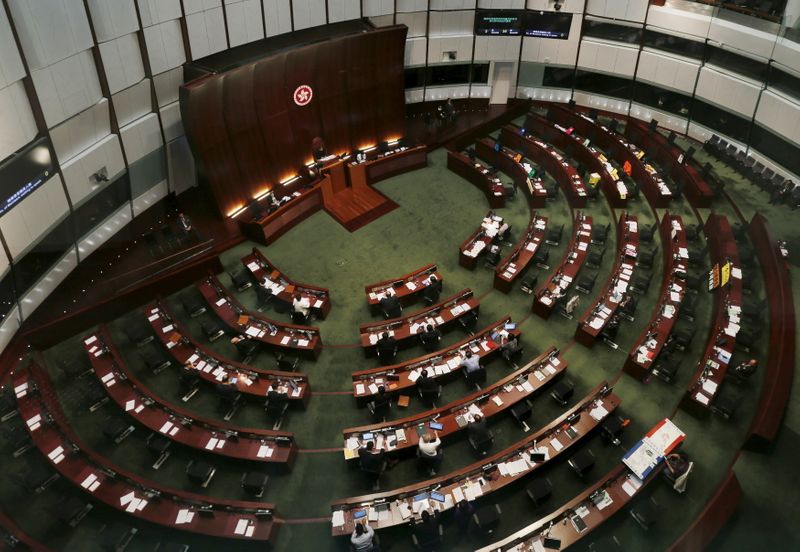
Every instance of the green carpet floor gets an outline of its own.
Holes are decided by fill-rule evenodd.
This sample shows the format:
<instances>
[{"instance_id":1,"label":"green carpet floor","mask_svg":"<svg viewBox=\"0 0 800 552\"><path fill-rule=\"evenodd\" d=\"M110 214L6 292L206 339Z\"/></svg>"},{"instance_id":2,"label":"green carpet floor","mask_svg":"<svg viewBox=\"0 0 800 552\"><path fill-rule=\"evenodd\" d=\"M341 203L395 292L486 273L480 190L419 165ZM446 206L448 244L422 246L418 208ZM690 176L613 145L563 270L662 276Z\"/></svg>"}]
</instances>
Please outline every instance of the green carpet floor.
<instances>
[{"instance_id":1,"label":"green carpet floor","mask_svg":"<svg viewBox=\"0 0 800 552\"><path fill-rule=\"evenodd\" d=\"M299 370L309 375L313 392L307 410L290 409L282 428L294 432L301 452L291 473L273 470L263 500L276 503L280 516L288 521L281 528L275 550L345 551L347 543L330 538L330 500L368 493L370 484L359 471L346 466L340 450L343 428L370 422L366 410L357 407L351 395L351 372L377 365L359 349L358 325L375 319L367 309L363 286L436 262L444 278L443 298L469 286L480 299L480 328L508 315L520 325L525 360L554 345L562 349L569 366L566 376L575 384L574 404L602 380L612 381L622 402L619 412L632 419L620 447L612 447L592 435L581 444L594 452L598 463L585 480L579 480L562 459L541 473L553 483L553 496L544 506L533 508L521 483L490 497L504 509L501 526L491 540L507 535L560 507L617 464L625 450L659 420L670 415L687 434L684 449L696 463L687 494L680 496L659 479L645 493L665 508L662 521L646 534L622 511L578 546L582 551L595 536L614 535L626 550L664 550L691 523L732 463L746 493L740 511L713 544L713 551L746 550L767 544L789 550L800 545L792 524L800 512L800 499L791 482L790 465L800 449L798 396L796 392L774 451L767 455L738 452L759 396L760 373L749 386L725 389L740 396L740 408L732 422L713 417L699 421L677 409L709 334L712 301L709 293L700 293L695 322L679 321L697 330L675 381L668 385L655 377L643 384L620 372L628 351L650 319L662 282L661 258L658 254L649 291L640 298L635 322L624 322L617 339L617 351L601 343L590 350L572 341L577 321L554 315L547 322L529 312L532 298L515 287L508 296L492 289L493 272L480 262L473 272L458 266L458 246L479 224L489 207L481 192L446 169L445 150L430 153L428 168L385 180L376 187L401 207L351 234L322 211L316 214L261 251L293 279L330 288L333 307L327 319L318 322L325 346L317 361L303 361ZM198 453L176 447L161 470L150 469L153 459L143 445L148 432L140 427L122 444L113 447L100 433L104 417L120 413L113 403L92 414L86 409L86 389L94 374L70 382L56 367L56 361L82 355L81 337L92 330L88 329L43 353L44 361L59 390L59 397L78 435L89 446L121 465L158 483L224 498L243 499L238 480L248 465L231 460L213 459L218 471L207 490L196 489L184 476L185 465ZM60 496L77 492L61 481L38 496L27 496L11 476L0 481L0 504L28 532L62 550L96 550L103 527L123 518L99 506L72 532L60 528L49 510ZM727 184L726 190L748 219L757 210L766 214L775 233L800 252L800 229L793 211L766 203L768 198L727 167L711 160ZM109 323L115 342L132 371L155 393L169 401L179 401L178 374L175 365L156 376L149 372L122 330L132 320L144 321L141 307ZM159 540L169 538L190 544L193 550L217 550L223 546L185 534L144 526L128 549L153 550ZM557 265L569 241L572 214L562 193L539 212L549 218L549 227L565 224L564 240L550 251L550 266ZM464 437L456 437L446 442L443 474L476 461ZM411 457L386 473L381 489L391 489L424 479ZM529 212L523 195L498 212L509 221L515 242L529 222ZM593 292L581 298L579 312L593 304L612 268L617 236L612 232ZM214 387L204 386L186 407L203 416L221 418ZM508 416L492 422L496 451L526 436ZM565 410L543 393L534 399L533 429L544 426ZM447 526L444 550L471 550L487 541L475 532L461 534ZM238 411L232 422L242 426L268 427L261 404L251 400ZM408 527L382 531L384 548L400 552L412 549ZM5 470L10 474L23 474L42 459L34 449L16 459L6 454ZM191 319L181 310L180 292L164 299L197 340L204 340L198 319ZM227 272L241 269L241 258L256 244L246 242L225 252L221 258ZM596 223L612 222L615 216L602 197L584 209ZM459 399L470 391L459 378L445 385L441 404ZM654 222L654 215L643 198L628 208L644 225ZM736 212L724 198L700 213L702 218L715 211L736 222ZM698 222L686 199L674 202L669 212L681 215L686 223ZM510 371L500 359L488 365L489 381L495 381ZM236 359L235 348L222 338L209 346L222 355ZM765 295L759 269L746 272L761 297ZM251 289L236 294L246 307L255 309L255 292ZM425 409L413 397L409 408L394 413L399 418ZM464 338L463 331L456 327L445 335L443 346ZM273 369L273 356L263 352L252 364ZM418 346L399 352L400 361L424 354ZM255 545L226 543L223 548L255 550ZM268 310L265 314L287 322L289 317ZM752 355L764 362L766 350ZM550 271L539 271L540 284ZM220 279L228 286L231 278L223 274ZM704 163L704 152L695 154Z\"/></svg>"}]
</instances>

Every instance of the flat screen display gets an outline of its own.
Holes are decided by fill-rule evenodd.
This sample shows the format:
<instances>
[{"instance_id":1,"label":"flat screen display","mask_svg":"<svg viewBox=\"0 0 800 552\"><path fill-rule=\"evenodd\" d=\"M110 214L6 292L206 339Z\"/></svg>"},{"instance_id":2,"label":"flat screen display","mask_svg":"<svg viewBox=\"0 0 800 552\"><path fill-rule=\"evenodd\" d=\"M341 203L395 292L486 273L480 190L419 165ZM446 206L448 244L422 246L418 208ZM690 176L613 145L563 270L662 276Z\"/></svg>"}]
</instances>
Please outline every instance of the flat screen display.
<instances>
[{"instance_id":1,"label":"flat screen display","mask_svg":"<svg viewBox=\"0 0 800 552\"><path fill-rule=\"evenodd\" d=\"M524 36L534 37L558 39L568 39L572 18L572 13L565 13L538 11L530 11L526 13L524 25Z\"/></svg>"},{"instance_id":2,"label":"flat screen display","mask_svg":"<svg viewBox=\"0 0 800 552\"><path fill-rule=\"evenodd\" d=\"M502 36L518 36L521 34L522 24L525 12L521 10L477 10L475 20L475 35Z\"/></svg>"},{"instance_id":3,"label":"flat screen display","mask_svg":"<svg viewBox=\"0 0 800 552\"><path fill-rule=\"evenodd\" d=\"M55 173L52 161L49 139L41 138L0 165L0 215L6 213L34 191Z\"/></svg>"}]
</instances>

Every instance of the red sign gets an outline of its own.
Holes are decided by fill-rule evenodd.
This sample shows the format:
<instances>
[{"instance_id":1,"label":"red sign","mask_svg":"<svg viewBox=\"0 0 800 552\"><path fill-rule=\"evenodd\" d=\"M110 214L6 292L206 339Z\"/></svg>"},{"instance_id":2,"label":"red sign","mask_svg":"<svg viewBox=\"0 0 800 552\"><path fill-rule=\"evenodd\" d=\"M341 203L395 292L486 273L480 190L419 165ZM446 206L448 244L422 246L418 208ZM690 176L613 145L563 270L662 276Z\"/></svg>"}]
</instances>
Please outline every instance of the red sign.
<instances>
[{"instance_id":1,"label":"red sign","mask_svg":"<svg viewBox=\"0 0 800 552\"><path fill-rule=\"evenodd\" d=\"M296 105L300 106L304 106L308 105L311 101L313 97L313 91L311 87L307 85L301 85L296 88L293 95Z\"/></svg>"}]
</instances>

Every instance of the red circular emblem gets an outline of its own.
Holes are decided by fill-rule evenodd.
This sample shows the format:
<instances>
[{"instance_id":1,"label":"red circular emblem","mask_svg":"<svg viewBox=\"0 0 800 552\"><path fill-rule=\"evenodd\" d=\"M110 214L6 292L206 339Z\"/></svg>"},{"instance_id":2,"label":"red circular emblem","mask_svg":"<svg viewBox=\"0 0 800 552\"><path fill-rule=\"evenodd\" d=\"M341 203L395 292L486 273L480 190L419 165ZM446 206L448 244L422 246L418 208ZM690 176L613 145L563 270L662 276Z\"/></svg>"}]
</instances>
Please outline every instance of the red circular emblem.
<instances>
[{"instance_id":1,"label":"red circular emblem","mask_svg":"<svg viewBox=\"0 0 800 552\"><path fill-rule=\"evenodd\" d=\"M299 106L303 106L307 105L311 102L313 95L313 91L311 87L307 85L301 85L296 88L293 95L295 103Z\"/></svg>"}]
</instances>

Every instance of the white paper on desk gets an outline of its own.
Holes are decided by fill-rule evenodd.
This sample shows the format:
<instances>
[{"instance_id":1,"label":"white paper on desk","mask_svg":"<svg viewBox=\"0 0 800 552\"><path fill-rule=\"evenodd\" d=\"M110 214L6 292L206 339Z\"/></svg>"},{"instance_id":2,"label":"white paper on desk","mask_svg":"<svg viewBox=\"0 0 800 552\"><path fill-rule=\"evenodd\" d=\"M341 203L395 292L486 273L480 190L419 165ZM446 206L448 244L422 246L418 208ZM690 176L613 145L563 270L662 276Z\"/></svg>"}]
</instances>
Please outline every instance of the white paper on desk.
<instances>
[{"instance_id":1,"label":"white paper on desk","mask_svg":"<svg viewBox=\"0 0 800 552\"><path fill-rule=\"evenodd\" d=\"M129 503L135 499L135 495L133 491L130 492L120 497L120 505L124 506Z\"/></svg>"},{"instance_id":2,"label":"white paper on desk","mask_svg":"<svg viewBox=\"0 0 800 552\"><path fill-rule=\"evenodd\" d=\"M260 445L258 453L257 451L257 456L260 458L267 458L271 457L274 451L274 449L266 445Z\"/></svg>"},{"instance_id":3,"label":"white paper on desk","mask_svg":"<svg viewBox=\"0 0 800 552\"><path fill-rule=\"evenodd\" d=\"M412 511L416 514L424 510L430 510L431 508L430 502L428 498L421 500L414 500L412 503Z\"/></svg>"},{"instance_id":4,"label":"white paper on desk","mask_svg":"<svg viewBox=\"0 0 800 552\"><path fill-rule=\"evenodd\" d=\"M101 382L102 381L106 383L110 380L114 378L114 376L113 372L109 372L101 378Z\"/></svg>"},{"instance_id":5,"label":"white paper on desk","mask_svg":"<svg viewBox=\"0 0 800 552\"><path fill-rule=\"evenodd\" d=\"M503 404L503 402L499 395L496 395L492 397L492 401L498 406L502 406Z\"/></svg>"},{"instance_id":6,"label":"white paper on desk","mask_svg":"<svg viewBox=\"0 0 800 552\"><path fill-rule=\"evenodd\" d=\"M699 390L695 395L695 399L699 402L704 405L708 405L710 401L709 397L708 397L701 392Z\"/></svg>"},{"instance_id":7,"label":"white paper on desk","mask_svg":"<svg viewBox=\"0 0 800 552\"><path fill-rule=\"evenodd\" d=\"M467 485L465 489L465 496L468 501L474 500L478 497L484 495L480 484L474 483L470 483L472 484Z\"/></svg>"},{"instance_id":8,"label":"white paper on desk","mask_svg":"<svg viewBox=\"0 0 800 552\"><path fill-rule=\"evenodd\" d=\"M367 511L367 520L371 522L379 520L378 519L378 510L374 508L368 506Z\"/></svg>"},{"instance_id":9,"label":"white paper on desk","mask_svg":"<svg viewBox=\"0 0 800 552\"><path fill-rule=\"evenodd\" d=\"M591 409L589 413L591 417L597 421L601 421L604 417L608 415L608 410L601 404Z\"/></svg>"},{"instance_id":10,"label":"white paper on desk","mask_svg":"<svg viewBox=\"0 0 800 552\"><path fill-rule=\"evenodd\" d=\"M398 505L401 517L404 520L409 518L412 516L412 512L407 503L405 502L400 502Z\"/></svg>"},{"instance_id":11,"label":"white paper on desk","mask_svg":"<svg viewBox=\"0 0 800 552\"><path fill-rule=\"evenodd\" d=\"M715 393L718 386L716 382L709 380L705 380L702 385L702 389L708 393L713 395Z\"/></svg>"},{"instance_id":12,"label":"white paper on desk","mask_svg":"<svg viewBox=\"0 0 800 552\"><path fill-rule=\"evenodd\" d=\"M357 383L355 387L355 388L356 395L360 395L365 393L365 387L363 383Z\"/></svg>"},{"instance_id":13,"label":"white paper on desk","mask_svg":"<svg viewBox=\"0 0 800 552\"><path fill-rule=\"evenodd\" d=\"M136 511L139 507L139 505L140 499L136 498L133 498L128 504L125 509L125 511L131 513Z\"/></svg>"},{"instance_id":14,"label":"white paper on desk","mask_svg":"<svg viewBox=\"0 0 800 552\"><path fill-rule=\"evenodd\" d=\"M236 534L244 535L251 520L247 519L240 519L237 523L234 532Z\"/></svg>"},{"instance_id":15,"label":"white paper on desk","mask_svg":"<svg viewBox=\"0 0 800 552\"><path fill-rule=\"evenodd\" d=\"M219 439L211 437L204 447L208 450L212 450L216 448Z\"/></svg>"},{"instance_id":16,"label":"white paper on desk","mask_svg":"<svg viewBox=\"0 0 800 552\"><path fill-rule=\"evenodd\" d=\"M349 450L356 450L359 448L359 444L358 439L354 437L351 437L347 439L345 444L345 448Z\"/></svg>"},{"instance_id":17,"label":"white paper on desk","mask_svg":"<svg viewBox=\"0 0 800 552\"><path fill-rule=\"evenodd\" d=\"M260 329L254 326L248 326L246 330L245 329L245 334L254 337L258 335L260 331Z\"/></svg>"},{"instance_id":18,"label":"white paper on desk","mask_svg":"<svg viewBox=\"0 0 800 552\"><path fill-rule=\"evenodd\" d=\"M377 394L379 390L378 386L374 383L371 383L368 387L369 392L372 394Z\"/></svg>"},{"instance_id":19,"label":"white paper on desk","mask_svg":"<svg viewBox=\"0 0 800 552\"><path fill-rule=\"evenodd\" d=\"M550 439L550 445L553 447L556 452L558 452L563 449L563 446L556 436Z\"/></svg>"},{"instance_id":20,"label":"white paper on desk","mask_svg":"<svg viewBox=\"0 0 800 552\"><path fill-rule=\"evenodd\" d=\"M623 490L630 496L634 495L642 485L642 481L634 475L629 475L627 480L622 486Z\"/></svg>"},{"instance_id":21,"label":"white paper on desk","mask_svg":"<svg viewBox=\"0 0 800 552\"><path fill-rule=\"evenodd\" d=\"M522 387L525 392L530 393L534 391L534 388L530 381L526 380L522 383Z\"/></svg>"},{"instance_id":22,"label":"white paper on desk","mask_svg":"<svg viewBox=\"0 0 800 552\"><path fill-rule=\"evenodd\" d=\"M88 476L82 481L81 486L84 488L88 488L98 479L97 475L96 475L92 473Z\"/></svg>"},{"instance_id":23,"label":"white paper on desk","mask_svg":"<svg viewBox=\"0 0 800 552\"><path fill-rule=\"evenodd\" d=\"M170 437L171 436L174 436L179 430L179 426L175 425L169 432Z\"/></svg>"},{"instance_id":24,"label":"white paper on desk","mask_svg":"<svg viewBox=\"0 0 800 552\"><path fill-rule=\"evenodd\" d=\"M128 400L125 405L125 411L129 411L135 408L136 405L135 400Z\"/></svg>"},{"instance_id":25,"label":"white paper on desk","mask_svg":"<svg viewBox=\"0 0 800 552\"><path fill-rule=\"evenodd\" d=\"M225 298L221 298L215 302L215 305L219 307L220 306L224 305L227 301L227 299Z\"/></svg>"},{"instance_id":26,"label":"white paper on desk","mask_svg":"<svg viewBox=\"0 0 800 552\"><path fill-rule=\"evenodd\" d=\"M309 345L309 340L305 339L299 339L298 342L298 346L303 347L305 347Z\"/></svg>"},{"instance_id":27,"label":"white paper on desk","mask_svg":"<svg viewBox=\"0 0 800 552\"><path fill-rule=\"evenodd\" d=\"M509 470L506 464L507 463L500 462L502 463L497 464L498 471L500 472L501 476L505 476L504 477L509 475Z\"/></svg>"},{"instance_id":28,"label":"white paper on desk","mask_svg":"<svg viewBox=\"0 0 800 552\"><path fill-rule=\"evenodd\" d=\"M455 356L448 359L447 364L447 365L451 370L459 367L462 361L460 356Z\"/></svg>"},{"instance_id":29,"label":"white paper on desk","mask_svg":"<svg viewBox=\"0 0 800 552\"><path fill-rule=\"evenodd\" d=\"M193 520L194 513L188 509L181 509L178 513L176 519L175 524L178 525L189 523Z\"/></svg>"},{"instance_id":30,"label":"white paper on desk","mask_svg":"<svg viewBox=\"0 0 800 552\"><path fill-rule=\"evenodd\" d=\"M280 342L281 345L285 345L290 342L290 337L287 335L282 338Z\"/></svg>"},{"instance_id":31,"label":"white paper on desk","mask_svg":"<svg viewBox=\"0 0 800 552\"><path fill-rule=\"evenodd\" d=\"M524 458L520 458L512 462L507 463L508 469L512 476L522 473L528 470L528 464Z\"/></svg>"},{"instance_id":32,"label":"white paper on desk","mask_svg":"<svg viewBox=\"0 0 800 552\"><path fill-rule=\"evenodd\" d=\"M457 486L453 488L452 493L453 498L456 503L463 501L465 498L464 494L461 488L462 487Z\"/></svg>"}]
</instances>

